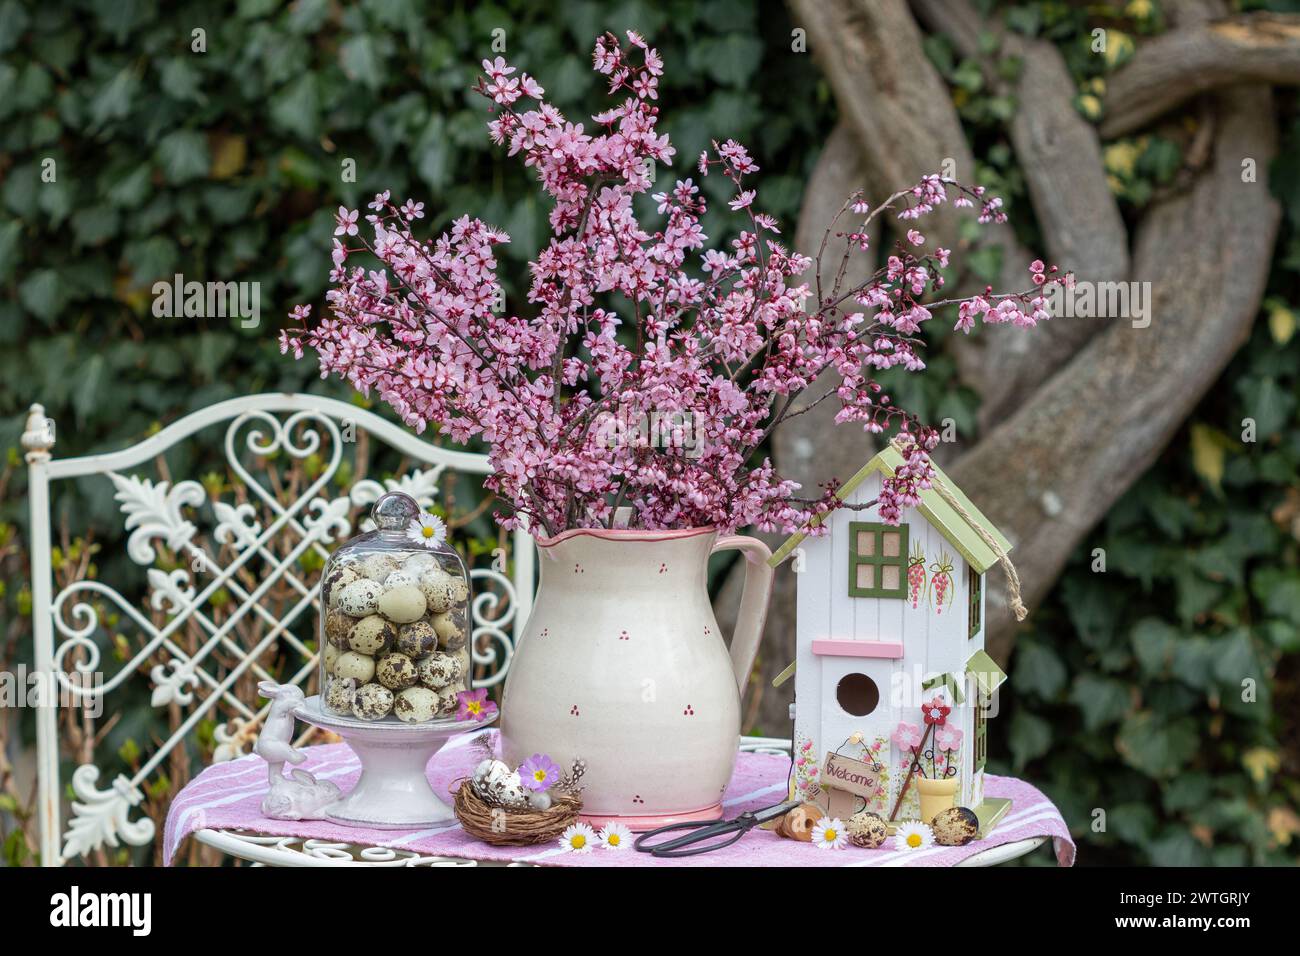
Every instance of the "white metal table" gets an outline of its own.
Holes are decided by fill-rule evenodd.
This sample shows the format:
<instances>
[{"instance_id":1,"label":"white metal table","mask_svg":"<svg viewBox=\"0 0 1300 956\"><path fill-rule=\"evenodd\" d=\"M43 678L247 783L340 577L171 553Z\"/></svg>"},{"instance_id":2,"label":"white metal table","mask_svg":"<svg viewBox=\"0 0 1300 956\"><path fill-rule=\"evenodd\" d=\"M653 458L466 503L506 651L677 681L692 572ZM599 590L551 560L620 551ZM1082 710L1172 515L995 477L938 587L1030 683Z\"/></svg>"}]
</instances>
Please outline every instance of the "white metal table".
<instances>
[{"instance_id":1,"label":"white metal table","mask_svg":"<svg viewBox=\"0 0 1300 956\"><path fill-rule=\"evenodd\" d=\"M361 845L292 836L271 836L250 831L203 829L193 833L195 839L228 855L261 866L294 867L319 866L346 866L403 867L530 866L525 864L428 855L409 850ZM1048 841L1047 836L1038 836L991 848L971 856L957 865L963 867L993 866L1029 854ZM791 740L778 738L742 737L741 751L790 755Z\"/></svg>"}]
</instances>

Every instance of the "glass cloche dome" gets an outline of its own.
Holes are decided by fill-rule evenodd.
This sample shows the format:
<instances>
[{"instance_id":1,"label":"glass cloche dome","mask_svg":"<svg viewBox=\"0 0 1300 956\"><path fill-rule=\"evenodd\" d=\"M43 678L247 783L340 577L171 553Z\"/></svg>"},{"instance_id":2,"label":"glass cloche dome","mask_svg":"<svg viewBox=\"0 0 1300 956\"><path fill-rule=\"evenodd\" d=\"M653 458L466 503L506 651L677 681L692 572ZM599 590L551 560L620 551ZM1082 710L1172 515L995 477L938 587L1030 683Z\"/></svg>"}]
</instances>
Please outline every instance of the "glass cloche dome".
<instances>
[{"instance_id":1,"label":"glass cloche dome","mask_svg":"<svg viewBox=\"0 0 1300 956\"><path fill-rule=\"evenodd\" d=\"M369 721L402 721L414 723L455 718L459 705L457 694L470 688L471 666L468 638L469 577L463 559L447 541L445 526L439 517L423 512L415 499L401 492L389 492L378 499L371 510L376 529L351 538L332 555L322 577L320 632L320 684L324 711Z\"/></svg>"}]
</instances>

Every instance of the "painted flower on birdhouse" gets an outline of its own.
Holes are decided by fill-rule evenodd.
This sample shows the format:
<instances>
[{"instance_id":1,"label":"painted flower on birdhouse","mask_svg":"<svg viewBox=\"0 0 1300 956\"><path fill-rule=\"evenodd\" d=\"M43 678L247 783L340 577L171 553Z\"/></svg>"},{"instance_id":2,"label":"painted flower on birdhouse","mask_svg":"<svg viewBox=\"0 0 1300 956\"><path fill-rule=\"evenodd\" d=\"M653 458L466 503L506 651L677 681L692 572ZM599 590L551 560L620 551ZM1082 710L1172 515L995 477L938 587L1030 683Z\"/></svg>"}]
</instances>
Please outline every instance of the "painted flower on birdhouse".
<instances>
[{"instance_id":1,"label":"painted flower on birdhouse","mask_svg":"<svg viewBox=\"0 0 1300 956\"><path fill-rule=\"evenodd\" d=\"M925 703L923 709L923 718L925 723L930 725L943 726L946 722L947 717L951 710L950 706L944 702L942 698L937 695L929 701Z\"/></svg>"},{"instance_id":2,"label":"painted flower on birdhouse","mask_svg":"<svg viewBox=\"0 0 1300 956\"><path fill-rule=\"evenodd\" d=\"M907 574L910 601L913 608L918 608L922 594L927 592L927 580L924 551L919 541L916 541L910 553Z\"/></svg>"},{"instance_id":3,"label":"painted flower on birdhouse","mask_svg":"<svg viewBox=\"0 0 1300 956\"><path fill-rule=\"evenodd\" d=\"M953 726L945 725L936 729L935 738L938 748L943 751L955 752L959 750L963 736L960 730Z\"/></svg>"},{"instance_id":4,"label":"painted flower on birdhouse","mask_svg":"<svg viewBox=\"0 0 1300 956\"><path fill-rule=\"evenodd\" d=\"M903 752L915 750L920 746L922 735L920 730L916 725L912 725L901 721L890 739Z\"/></svg>"},{"instance_id":5,"label":"painted flower on birdhouse","mask_svg":"<svg viewBox=\"0 0 1300 956\"><path fill-rule=\"evenodd\" d=\"M954 569L951 556L944 550L938 560L930 564L930 592L933 596L936 614L941 614L945 603L952 604L955 588L952 574Z\"/></svg>"}]
</instances>

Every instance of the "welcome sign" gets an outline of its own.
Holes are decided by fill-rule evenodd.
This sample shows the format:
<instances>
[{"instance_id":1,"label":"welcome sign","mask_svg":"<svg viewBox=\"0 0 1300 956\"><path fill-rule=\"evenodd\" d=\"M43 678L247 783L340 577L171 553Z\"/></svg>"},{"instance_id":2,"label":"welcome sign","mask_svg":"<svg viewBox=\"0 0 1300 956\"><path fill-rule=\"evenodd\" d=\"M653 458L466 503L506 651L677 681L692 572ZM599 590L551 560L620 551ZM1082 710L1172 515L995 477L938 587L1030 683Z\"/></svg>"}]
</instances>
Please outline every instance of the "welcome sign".
<instances>
[{"instance_id":1,"label":"welcome sign","mask_svg":"<svg viewBox=\"0 0 1300 956\"><path fill-rule=\"evenodd\" d=\"M824 762L821 783L822 790L827 800L826 810L828 815L847 819L858 807L858 797L865 801L877 793L881 785L882 767L834 753L827 753Z\"/></svg>"}]
</instances>

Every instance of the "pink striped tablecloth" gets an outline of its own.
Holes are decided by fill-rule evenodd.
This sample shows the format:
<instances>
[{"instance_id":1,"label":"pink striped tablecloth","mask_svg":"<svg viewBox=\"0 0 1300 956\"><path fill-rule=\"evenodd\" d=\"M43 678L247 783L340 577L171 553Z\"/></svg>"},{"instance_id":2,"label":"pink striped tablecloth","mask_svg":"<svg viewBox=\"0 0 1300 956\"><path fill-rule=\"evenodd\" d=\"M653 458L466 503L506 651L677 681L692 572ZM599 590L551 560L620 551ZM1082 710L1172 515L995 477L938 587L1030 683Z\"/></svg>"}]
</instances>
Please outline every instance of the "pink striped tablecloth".
<instances>
[{"instance_id":1,"label":"pink striped tablecloth","mask_svg":"<svg viewBox=\"0 0 1300 956\"><path fill-rule=\"evenodd\" d=\"M1012 809L990 836L962 847L940 847L908 852L892 850L892 841L876 851L850 847L836 852L777 837L768 831L755 830L730 847L698 856L669 860L630 850L612 851L598 848L584 855L567 852L556 846L492 847L469 836L457 825L437 830L399 831L346 827L326 821L282 821L265 818L259 805L268 788L266 763L253 755L206 768L173 800L164 829L164 860L170 866L180 844L199 829L236 830L410 850L420 854L561 866L950 866L986 849L1036 836L1052 837L1058 864L1072 866L1076 849L1060 812L1037 788L1015 778L988 776L985 787L988 797L1011 797ZM780 802L786 795L789 757L742 752L723 800L727 817ZM336 783L346 792L358 777L360 765L345 743L307 747L308 759L297 767ZM447 795L453 781L469 775L474 759L468 735L451 741L429 764L428 776L436 792Z\"/></svg>"}]
</instances>

